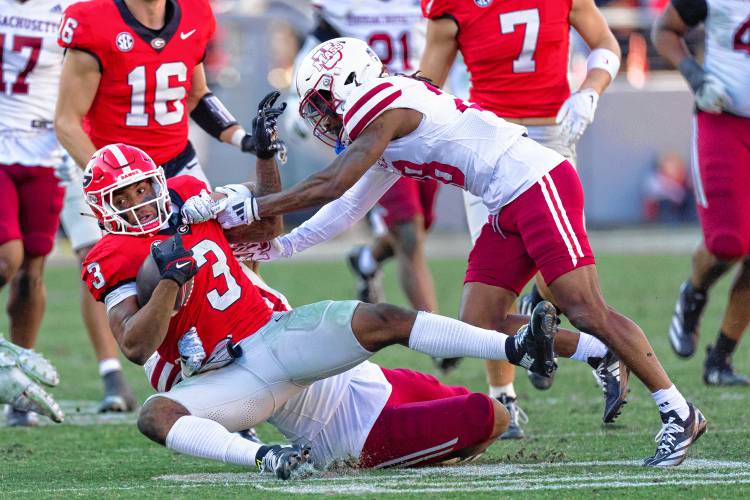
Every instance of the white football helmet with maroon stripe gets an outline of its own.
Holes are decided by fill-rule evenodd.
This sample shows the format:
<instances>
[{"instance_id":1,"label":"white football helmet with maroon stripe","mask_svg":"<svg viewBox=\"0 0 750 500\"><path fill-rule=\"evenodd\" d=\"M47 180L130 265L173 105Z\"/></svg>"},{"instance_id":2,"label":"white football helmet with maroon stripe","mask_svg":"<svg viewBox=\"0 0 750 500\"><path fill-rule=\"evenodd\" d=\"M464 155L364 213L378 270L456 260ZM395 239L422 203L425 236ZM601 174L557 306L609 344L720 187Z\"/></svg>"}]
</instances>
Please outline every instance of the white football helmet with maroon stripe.
<instances>
[{"instance_id":1,"label":"white football helmet with maroon stripe","mask_svg":"<svg viewBox=\"0 0 750 500\"><path fill-rule=\"evenodd\" d=\"M342 107L350 93L357 87L383 74L384 66L373 50L363 41L353 38L342 37L329 40L318 45L307 54L301 63L296 75L296 88L301 100L299 112L303 119L312 127L314 136L330 146L335 146L343 142L341 118L345 111Z\"/></svg>"}]
</instances>

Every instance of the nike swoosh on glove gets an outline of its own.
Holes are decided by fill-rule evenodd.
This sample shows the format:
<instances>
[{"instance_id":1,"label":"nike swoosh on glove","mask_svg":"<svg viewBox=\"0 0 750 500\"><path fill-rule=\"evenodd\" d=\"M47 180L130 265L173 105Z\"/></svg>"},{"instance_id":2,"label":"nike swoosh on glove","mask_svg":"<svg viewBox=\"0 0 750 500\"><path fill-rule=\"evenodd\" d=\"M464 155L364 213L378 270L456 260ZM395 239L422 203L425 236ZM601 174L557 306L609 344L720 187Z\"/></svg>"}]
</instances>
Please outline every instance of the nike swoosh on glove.
<instances>
[{"instance_id":1,"label":"nike swoosh on glove","mask_svg":"<svg viewBox=\"0 0 750 500\"><path fill-rule=\"evenodd\" d=\"M695 99L697 107L701 110L709 113L718 114L732 105L732 100L726 90L725 86L716 76L707 73L704 78L703 83L696 93Z\"/></svg>"},{"instance_id":2,"label":"nike swoosh on glove","mask_svg":"<svg viewBox=\"0 0 750 500\"><path fill-rule=\"evenodd\" d=\"M182 240L182 235L178 234L170 238L163 241L159 245L153 246L151 251L154 259L160 272L162 279L169 279L176 282L180 287L188 281L197 273L198 269L192 250L187 250L184 246Z\"/></svg>"},{"instance_id":3,"label":"nike swoosh on glove","mask_svg":"<svg viewBox=\"0 0 750 500\"><path fill-rule=\"evenodd\" d=\"M588 88L579 91L573 94L564 102L557 115L556 119L556 123L560 125L560 138L563 143L568 146L574 145L580 138L586 129L593 121L598 102L599 96L595 90Z\"/></svg>"}]
</instances>

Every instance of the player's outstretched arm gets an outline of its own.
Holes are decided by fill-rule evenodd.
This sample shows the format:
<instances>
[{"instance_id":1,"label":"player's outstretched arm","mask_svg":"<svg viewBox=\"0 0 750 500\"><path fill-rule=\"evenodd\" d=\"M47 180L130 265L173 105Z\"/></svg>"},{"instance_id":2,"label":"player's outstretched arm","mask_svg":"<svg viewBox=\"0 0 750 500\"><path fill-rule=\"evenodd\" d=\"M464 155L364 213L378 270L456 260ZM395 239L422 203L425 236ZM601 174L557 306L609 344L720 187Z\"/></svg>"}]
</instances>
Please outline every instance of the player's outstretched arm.
<instances>
[{"instance_id":1,"label":"player's outstretched arm","mask_svg":"<svg viewBox=\"0 0 750 500\"><path fill-rule=\"evenodd\" d=\"M456 38L458 31L458 27L454 20L446 18L428 20L427 24L426 45L420 63L420 75L430 79L436 86L443 87L458 52L458 44Z\"/></svg>"},{"instance_id":2,"label":"player's outstretched arm","mask_svg":"<svg viewBox=\"0 0 750 500\"><path fill-rule=\"evenodd\" d=\"M88 112L95 97L101 77L98 62L91 54L75 49L68 49L64 59L59 86L59 92L54 119L55 130L59 141L81 168L85 167L92 155L97 149L82 127L84 117Z\"/></svg>"}]
</instances>

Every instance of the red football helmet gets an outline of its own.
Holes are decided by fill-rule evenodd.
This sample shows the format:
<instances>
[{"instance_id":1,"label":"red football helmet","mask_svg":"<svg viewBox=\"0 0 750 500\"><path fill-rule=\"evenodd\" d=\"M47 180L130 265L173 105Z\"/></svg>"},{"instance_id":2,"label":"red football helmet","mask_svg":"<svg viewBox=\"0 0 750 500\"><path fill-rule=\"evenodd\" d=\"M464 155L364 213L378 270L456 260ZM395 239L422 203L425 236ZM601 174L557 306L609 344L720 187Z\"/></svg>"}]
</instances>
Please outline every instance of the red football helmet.
<instances>
[{"instance_id":1,"label":"red football helmet","mask_svg":"<svg viewBox=\"0 0 750 500\"><path fill-rule=\"evenodd\" d=\"M120 143L106 146L95 152L85 168L83 179L83 186L87 202L105 230L114 234L138 234L147 235L159 230L165 225L171 214L171 205L165 176L162 167L157 167L151 158L139 148ZM154 197L134 206L118 210L113 202L115 192L129 185L145 180L150 180L154 193ZM141 223L137 213L137 209L153 203L157 210L157 218ZM135 223L131 223L126 216L129 212Z\"/></svg>"}]
</instances>

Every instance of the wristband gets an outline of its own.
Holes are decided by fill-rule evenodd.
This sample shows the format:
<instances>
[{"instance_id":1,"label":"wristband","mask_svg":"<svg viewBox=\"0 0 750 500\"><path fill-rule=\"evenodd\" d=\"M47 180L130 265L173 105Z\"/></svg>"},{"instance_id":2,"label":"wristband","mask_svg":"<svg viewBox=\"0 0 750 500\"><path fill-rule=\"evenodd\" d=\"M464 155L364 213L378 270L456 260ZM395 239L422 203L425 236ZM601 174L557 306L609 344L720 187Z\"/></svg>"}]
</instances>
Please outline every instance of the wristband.
<instances>
[{"instance_id":1,"label":"wristband","mask_svg":"<svg viewBox=\"0 0 750 500\"><path fill-rule=\"evenodd\" d=\"M247 132L242 128L237 129L232 135L230 140L231 144L239 148L243 147L242 146L242 142L243 138L247 135Z\"/></svg>"},{"instance_id":2,"label":"wristband","mask_svg":"<svg viewBox=\"0 0 750 500\"><path fill-rule=\"evenodd\" d=\"M678 68L680 72L686 80L694 93L697 93L703 84L705 77L705 70L698 64L694 58L687 56L679 63Z\"/></svg>"},{"instance_id":3,"label":"wristband","mask_svg":"<svg viewBox=\"0 0 750 500\"><path fill-rule=\"evenodd\" d=\"M593 69L602 69L606 71L610 74L612 80L614 80L618 72L620 65L620 58L611 50L603 48L597 48L592 50L587 59L587 73Z\"/></svg>"}]
</instances>

